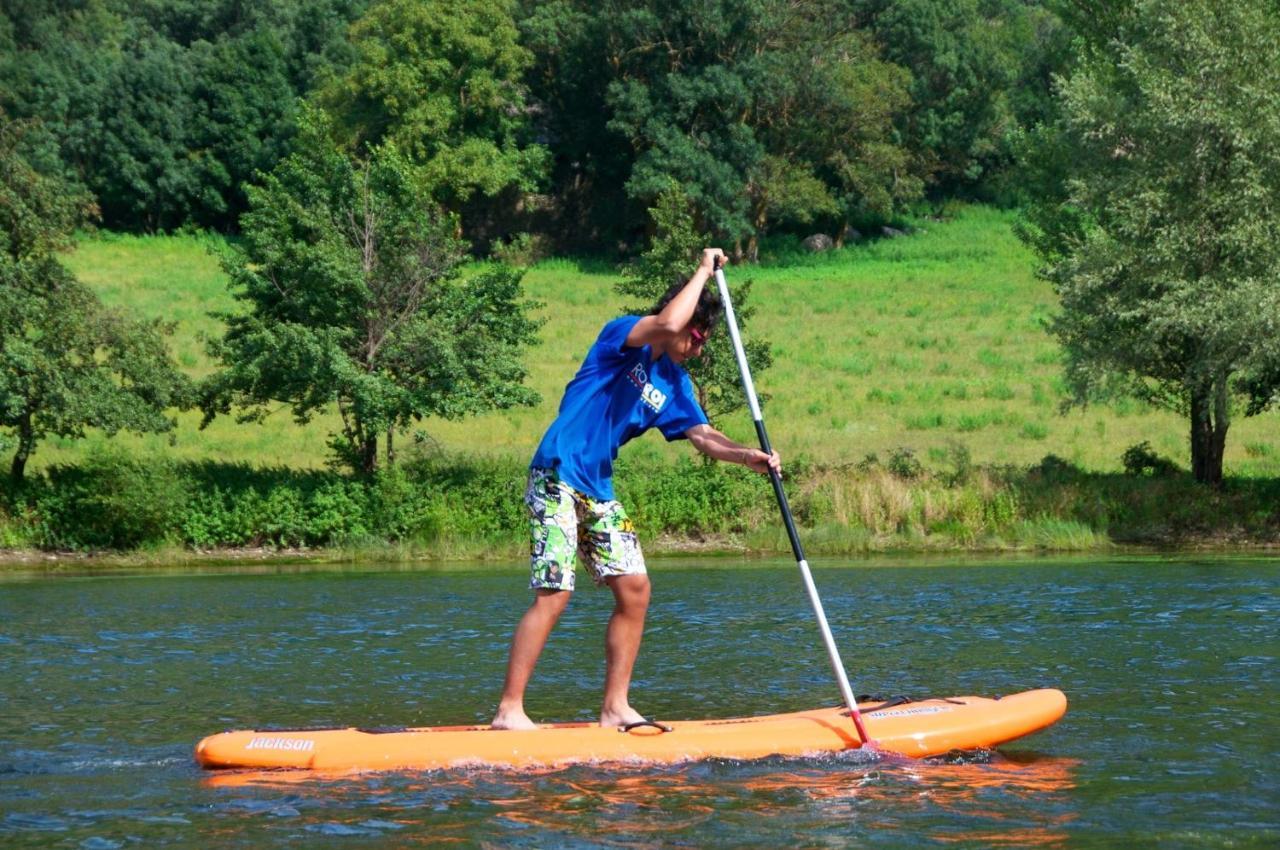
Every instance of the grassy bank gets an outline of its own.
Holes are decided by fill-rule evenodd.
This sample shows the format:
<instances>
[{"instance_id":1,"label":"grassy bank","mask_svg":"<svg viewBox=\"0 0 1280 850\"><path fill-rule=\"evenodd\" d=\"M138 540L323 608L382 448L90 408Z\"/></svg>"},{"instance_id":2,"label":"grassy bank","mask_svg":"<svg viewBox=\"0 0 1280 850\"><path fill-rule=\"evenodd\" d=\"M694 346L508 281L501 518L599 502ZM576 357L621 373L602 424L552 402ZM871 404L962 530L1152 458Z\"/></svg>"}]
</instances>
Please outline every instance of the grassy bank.
<instances>
[{"instance_id":1,"label":"grassy bank","mask_svg":"<svg viewBox=\"0 0 1280 850\"><path fill-rule=\"evenodd\" d=\"M897 550L1090 550L1118 545L1197 546L1270 545L1277 542L1280 449L1275 414L1236 421L1227 444L1228 487L1218 493L1196 486L1183 471L1159 476L1124 473L1120 457L1136 443L1185 465L1186 428L1179 418L1130 402L1061 414L1060 352L1042 328L1055 299L1033 275L1031 257L1010 233L1010 214L970 206L943 222L921 221L911 237L877 240L815 257L782 240L767 244L762 265L730 273L753 280L757 314L749 332L773 342L776 366L757 376L775 444L784 454L793 501L810 551L829 554ZM518 558L524 554L523 467L556 408L561 391L601 324L621 309L615 268L559 258L532 267L525 284L540 307L541 341L529 357L531 385L544 397L540 406L454 422L430 421L402 443L407 463L369 482L327 470L325 442L333 416L298 427L283 410L262 425L240 425L226 417L199 431L197 413L182 413L176 435L45 442L32 460L28 487L0 491L0 550L129 551L139 559L172 557L172 553L286 551L339 559ZM622 450L618 486L652 553L696 549L788 551L767 486L741 469L702 464L688 448L650 436ZM172 347L179 364L195 378L210 373L203 340L221 331L215 311L235 309L207 236L130 237L107 234L82 241L68 263L110 303L178 323ZM716 424L746 443L754 440L749 419L744 413Z\"/></svg>"}]
</instances>

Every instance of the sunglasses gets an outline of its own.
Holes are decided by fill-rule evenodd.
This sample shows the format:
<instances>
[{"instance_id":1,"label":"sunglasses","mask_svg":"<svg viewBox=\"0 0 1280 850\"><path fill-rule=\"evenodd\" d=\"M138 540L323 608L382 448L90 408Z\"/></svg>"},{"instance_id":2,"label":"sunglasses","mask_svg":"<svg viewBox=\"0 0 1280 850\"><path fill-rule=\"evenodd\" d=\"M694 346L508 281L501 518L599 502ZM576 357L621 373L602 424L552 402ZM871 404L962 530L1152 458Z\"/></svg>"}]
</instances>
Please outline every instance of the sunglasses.
<instances>
[{"instance_id":1,"label":"sunglasses","mask_svg":"<svg viewBox=\"0 0 1280 850\"><path fill-rule=\"evenodd\" d=\"M705 343L709 337L709 333L701 330L695 327L690 327L690 334L693 342L697 345L701 345Z\"/></svg>"}]
</instances>

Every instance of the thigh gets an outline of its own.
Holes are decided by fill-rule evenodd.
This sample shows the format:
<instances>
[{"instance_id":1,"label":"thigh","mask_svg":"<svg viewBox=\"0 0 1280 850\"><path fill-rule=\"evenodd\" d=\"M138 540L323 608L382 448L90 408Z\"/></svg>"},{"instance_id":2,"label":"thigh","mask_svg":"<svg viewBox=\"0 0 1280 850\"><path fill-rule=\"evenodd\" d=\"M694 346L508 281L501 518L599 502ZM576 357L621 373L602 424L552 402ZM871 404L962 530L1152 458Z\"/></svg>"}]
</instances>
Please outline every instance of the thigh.
<instances>
[{"instance_id":1,"label":"thigh","mask_svg":"<svg viewBox=\"0 0 1280 850\"><path fill-rule=\"evenodd\" d=\"M524 499L530 515L531 550L530 567L530 589L574 591L576 554L578 547L578 520L573 496L569 488L563 485L548 470L531 469Z\"/></svg>"},{"instance_id":2,"label":"thigh","mask_svg":"<svg viewBox=\"0 0 1280 850\"><path fill-rule=\"evenodd\" d=\"M647 571L635 529L623 506L617 500L604 502L588 499L579 504L579 526L578 548L579 556L597 585L604 584L609 577L628 575L645 575Z\"/></svg>"}]
</instances>

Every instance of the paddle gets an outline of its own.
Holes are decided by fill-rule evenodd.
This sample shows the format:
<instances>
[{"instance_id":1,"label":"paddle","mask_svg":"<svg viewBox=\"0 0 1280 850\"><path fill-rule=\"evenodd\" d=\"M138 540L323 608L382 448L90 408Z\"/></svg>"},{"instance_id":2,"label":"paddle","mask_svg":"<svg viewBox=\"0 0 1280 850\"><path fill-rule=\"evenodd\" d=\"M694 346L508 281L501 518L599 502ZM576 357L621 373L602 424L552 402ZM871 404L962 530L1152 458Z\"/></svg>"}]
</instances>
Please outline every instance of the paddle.
<instances>
[{"instance_id":1,"label":"paddle","mask_svg":"<svg viewBox=\"0 0 1280 850\"><path fill-rule=\"evenodd\" d=\"M779 473L771 468L770 476L775 496L780 509L794 555L796 559L844 700L863 744L874 746L866 731L837 648L801 545ZM762 451L768 454L772 452L740 336L726 280L721 265L721 260L717 258L714 271L744 389Z\"/></svg>"}]
</instances>

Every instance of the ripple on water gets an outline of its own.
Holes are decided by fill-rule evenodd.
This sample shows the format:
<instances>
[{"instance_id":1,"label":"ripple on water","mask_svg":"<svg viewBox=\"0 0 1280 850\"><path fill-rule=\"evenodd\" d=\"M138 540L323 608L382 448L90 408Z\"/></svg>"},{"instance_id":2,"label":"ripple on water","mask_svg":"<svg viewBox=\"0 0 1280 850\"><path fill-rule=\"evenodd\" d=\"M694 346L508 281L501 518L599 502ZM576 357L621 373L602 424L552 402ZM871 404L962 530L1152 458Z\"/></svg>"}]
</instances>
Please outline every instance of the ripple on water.
<instances>
[{"instance_id":1,"label":"ripple on water","mask_svg":"<svg viewBox=\"0 0 1280 850\"><path fill-rule=\"evenodd\" d=\"M830 620L859 693L1005 693L1041 685L1063 687L1072 704L1059 726L1002 750L920 762L869 758L861 752L820 759L717 760L664 767L582 766L547 772L471 771L305 778L201 773L191 764L190 747L200 736L229 727L365 723L371 725L445 724L485 719L500 686L511 627L528 600L520 584L487 572L348 577L312 576L101 581L7 585L0 597L0 695L0 844L19 846L291 847L300 844L373 847L452 842L464 846L902 846L902 841L973 846L1111 846L1131 835L1208 845L1278 846L1273 702L1277 690L1278 573L1272 565L1089 564L1042 562L1020 567L912 567L822 571L818 578ZM720 717L794 710L838 702L810 613L788 562L777 569L663 570L633 691L638 707L660 717ZM608 594L583 593L553 636L528 696L540 719L588 718L597 710Z\"/></svg>"}]
</instances>

